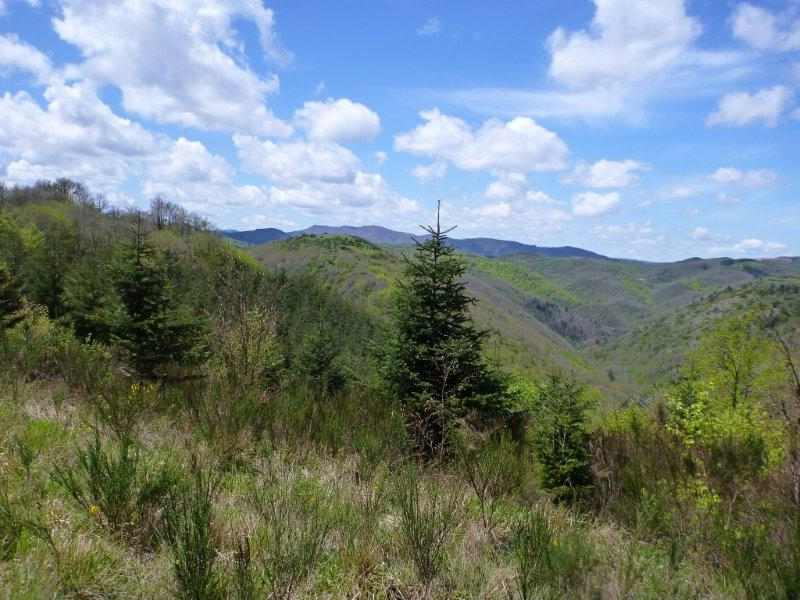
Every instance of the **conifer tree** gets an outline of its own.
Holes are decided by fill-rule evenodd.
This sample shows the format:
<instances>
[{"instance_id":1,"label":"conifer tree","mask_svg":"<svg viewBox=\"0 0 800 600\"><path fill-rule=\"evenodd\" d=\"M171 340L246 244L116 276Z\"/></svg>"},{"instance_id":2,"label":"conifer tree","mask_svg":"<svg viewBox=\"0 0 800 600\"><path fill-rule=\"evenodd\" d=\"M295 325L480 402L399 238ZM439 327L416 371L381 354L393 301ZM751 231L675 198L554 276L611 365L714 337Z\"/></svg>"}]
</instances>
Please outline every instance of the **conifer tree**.
<instances>
[{"instance_id":1,"label":"conifer tree","mask_svg":"<svg viewBox=\"0 0 800 600\"><path fill-rule=\"evenodd\" d=\"M441 451L446 443L448 430L455 420L471 414L483 415L500 410L504 404L503 387L497 375L488 368L481 355L482 344L487 334L474 326L469 311L475 300L467 294L463 278L466 266L447 242L447 234L453 229L441 230L438 209L436 227L422 227L429 235L427 240L418 243L413 258L407 259L404 279L401 283L396 306L396 332L386 357L385 372L388 381L406 409L419 448L429 455Z\"/></svg>"},{"instance_id":2,"label":"conifer tree","mask_svg":"<svg viewBox=\"0 0 800 600\"><path fill-rule=\"evenodd\" d=\"M133 366L143 377L164 377L171 366L194 366L206 358L205 321L194 315L188 306L181 304L170 281L166 266L153 247L148 244L140 227L136 234L135 244L125 248L117 265L115 277L116 288L122 307L113 329L112 338L129 352Z\"/></svg>"},{"instance_id":3,"label":"conifer tree","mask_svg":"<svg viewBox=\"0 0 800 600\"><path fill-rule=\"evenodd\" d=\"M22 306L21 296L18 284L10 270L4 262L0 261L0 337L2 337L6 329L14 325L18 319L18 314Z\"/></svg>"},{"instance_id":4,"label":"conifer tree","mask_svg":"<svg viewBox=\"0 0 800 600\"><path fill-rule=\"evenodd\" d=\"M557 375L551 375L546 383L540 387L535 404L535 417L536 421L533 441L538 460L542 468L542 485L555 493L557 497L565 499L578 497L592 482L590 449L586 415L588 404L579 385L575 382Z\"/></svg>"}]
</instances>

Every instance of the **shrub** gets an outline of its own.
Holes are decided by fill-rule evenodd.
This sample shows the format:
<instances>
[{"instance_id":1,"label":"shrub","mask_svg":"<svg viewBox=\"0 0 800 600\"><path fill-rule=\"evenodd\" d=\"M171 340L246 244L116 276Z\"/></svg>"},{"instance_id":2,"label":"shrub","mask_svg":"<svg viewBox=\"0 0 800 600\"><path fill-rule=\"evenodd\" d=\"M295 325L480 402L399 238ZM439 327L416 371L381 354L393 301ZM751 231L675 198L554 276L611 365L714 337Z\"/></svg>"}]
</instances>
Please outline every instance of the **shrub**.
<instances>
[{"instance_id":1,"label":"shrub","mask_svg":"<svg viewBox=\"0 0 800 600\"><path fill-rule=\"evenodd\" d=\"M512 541L512 552L516 575L517 588L521 597L525 600L532 598L552 598L577 597L576 591L588 572L593 558L593 550L586 540L584 531L568 524L560 531L554 524L555 515L546 513L542 508L537 507L524 513L516 524Z\"/></svg>"},{"instance_id":2,"label":"shrub","mask_svg":"<svg viewBox=\"0 0 800 600\"><path fill-rule=\"evenodd\" d=\"M213 504L218 486L218 479L204 471L195 464L192 468L193 474L192 481L187 485L173 488L166 498L164 509L163 537L171 549L174 558L173 567L178 587L178 596L185 600L217 600L223 597L221 581L215 565L217 557L217 545L212 528Z\"/></svg>"},{"instance_id":3,"label":"shrub","mask_svg":"<svg viewBox=\"0 0 800 600\"><path fill-rule=\"evenodd\" d=\"M495 516L499 501L519 486L521 479L520 461L517 455L515 445L507 434L500 435L498 439L472 441L468 439L472 432L465 432L457 446L457 466L462 476L469 485L478 500L483 525L489 536L494 540Z\"/></svg>"},{"instance_id":4,"label":"shrub","mask_svg":"<svg viewBox=\"0 0 800 600\"><path fill-rule=\"evenodd\" d=\"M409 466L398 477L394 497L400 518L399 542L401 554L413 563L418 577L426 585L430 584L441 572L445 565L447 544L459 523L459 503L456 495L448 492L434 482L426 485L422 482L415 468Z\"/></svg>"},{"instance_id":5,"label":"shrub","mask_svg":"<svg viewBox=\"0 0 800 600\"><path fill-rule=\"evenodd\" d=\"M515 566L517 587L523 600L528 600L534 598L538 587L551 583L553 572L553 564L554 532L545 515L540 510L533 510L526 513L520 520L515 530L512 545Z\"/></svg>"},{"instance_id":6,"label":"shrub","mask_svg":"<svg viewBox=\"0 0 800 600\"><path fill-rule=\"evenodd\" d=\"M116 444L116 448L103 445L97 432L93 441L86 448L78 450L78 460L76 466L56 467L51 478L70 495L76 504L93 516L102 520L112 531L128 536L137 535L141 541L147 542L152 532L153 522L159 503L174 485L175 479L171 471L163 466L151 472L151 468L140 460L140 453L131 440L126 438Z\"/></svg>"},{"instance_id":7,"label":"shrub","mask_svg":"<svg viewBox=\"0 0 800 600\"><path fill-rule=\"evenodd\" d=\"M273 476L254 488L251 498L254 507L262 518L262 527L259 532L260 552L258 556L259 577L266 585L272 598L291 598L297 589L313 570L319 561L334 524L331 495L315 482L302 479L291 481L285 486Z\"/></svg>"}]
</instances>

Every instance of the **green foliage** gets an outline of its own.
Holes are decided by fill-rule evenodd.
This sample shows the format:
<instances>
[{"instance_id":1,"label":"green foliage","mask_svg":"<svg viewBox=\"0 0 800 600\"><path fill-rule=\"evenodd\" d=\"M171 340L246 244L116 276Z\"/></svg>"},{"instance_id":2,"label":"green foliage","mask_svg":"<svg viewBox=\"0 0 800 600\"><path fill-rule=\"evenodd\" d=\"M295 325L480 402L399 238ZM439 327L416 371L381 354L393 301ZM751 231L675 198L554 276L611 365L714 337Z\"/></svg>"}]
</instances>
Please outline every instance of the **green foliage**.
<instances>
[{"instance_id":1,"label":"green foliage","mask_svg":"<svg viewBox=\"0 0 800 600\"><path fill-rule=\"evenodd\" d=\"M189 307L181 303L174 292L164 260L138 233L134 244L125 248L116 265L115 282L123 310L119 320L113 327L113 339L127 350L136 369L143 377L162 377L168 374L170 366L191 367L203 362L206 356L205 321L192 313Z\"/></svg>"},{"instance_id":2,"label":"green foliage","mask_svg":"<svg viewBox=\"0 0 800 600\"><path fill-rule=\"evenodd\" d=\"M88 339L106 343L111 341L115 323L120 320L122 307L114 289L114 280L107 261L95 259L84 259L70 269L65 279L63 297L67 320L71 323L78 338L83 340Z\"/></svg>"},{"instance_id":3,"label":"green foliage","mask_svg":"<svg viewBox=\"0 0 800 600\"><path fill-rule=\"evenodd\" d=\"M447 545L460 521L459 498L442 486L425 482L414 467L406 467L397 478L393 497L400 515L399 532L399 549L402 556L413 563L417 576L422 583L428 585L443 571L446 561Z\"/></svg>"},{"instance_id":4,"label":"green foliage","mask_svg":"<svg viewBox=\"0 0 800 600\"><path fill-rule=\"evenodd\" d=\"M270 597L284 599L293 598L298 588L318 564L335 523L331 493L312 480L297 479L286 482L274 478L270 478L252 490L252 503L261 518L262 526L257 533L260 550L255 554L250 576L266 586Z\"/></svg>"},{"instance_id":5,"label":"green foliage","mask_svg":"<svg viewBox=\"0 0 800 600\"><path fill-rule=\"evenodd\" d=\"M303 339L298 350L293 359L292 368L299 379L319 398L329 397L341 391L346 383L346 376L341 365L340 350L336 343L336 339L330 329L321 327L307 334Z\"/></svg>"},{"instance_id":6,"label":"green foliage","mask_svg":"<svg viewBox=\"0 0 800 600\"><path fill-rule=\"evenodd\" d=\"M214 500L218 490L219 481L213 474L205 472L195 464L192 469L192 480L186 485L173 488L167 496L163 507L164 515L163 536L171 550L173 557L173 568L178 587L178 597L187 600L221 600L224 596L220 575L216 566L218 554L217 544L212 527Z\"/></svg>"},{"instance_id":7,"label":"green foliage","mask_svg":"<svg viewBox=\"0 0 800 600\"><path fill-rule=\"evenodd\" d=\"M136 536L146 544L153 532L154 520L160 502L174 484L175 478L171 471L164 466L148 465L141 460L139 451L130 440L124 439L113 447L105 447L96 432L94 441L85 448L78 450L78 463L73 466L56 467L52 474L52 479L67 492L79 507L115 532L127 537Z\"/></svg>"},{"instance_id":8,"label":"green foliage","mask_svg":"<svg viewBox=\"0 0 800 600\"><path fill-rule=\"evenodd\" d=\"M0 339L4 338L5 330L18 322L21 318L20 313L22 306L22 300L19 285L6 264L0 259Z\"/></svg>"},{"instance_id":9,"label":"green foliage","mask_svg":"<svg viewBox=\"0 0 800 600\"><path fill-rule=\"evenodd\" d=\"M427 228L431 238L417 245L414 258L407 261L405 279L401 282L396 307L396 330L385 358L385 377L406 408L419 446L428 455L438 452L443 448L450 428L455 421L473 411L483 414L494 414L505 407L506 401L500 380L485 364L481 355L481 347L487 332L476 330L468 311L475 300L467 295L462 278L467 267L447 243L447 237L437 223L436 228Z\"/></svg>"},{"instance_id":10,"label":"green foliage","mask_svg":"<svg viewBox=\"0 0 800 600\"><path fill-rule=\"evenodd\" d=\"M570 524L557 528L554 523L555 514L549 514L540 507L535 507L523 514L516 523L512 537L511 548L516 574L515 578L519 594L523 600L538 598L556 598L574 597L594 560L594 550L585 537L585 531Z\"/></svg>"},{"instance_id":11,"label":"green foliage","mask_svg":"<svg viewBox=\"0 0 800 600\"><path fill-rule=\"evenodd\" d=\"M495 439L484 440L475 433L467 431L463 433L456 447L458 469L478 500L483 525L490 537L494 538L494 531L496 524L496 515L500 502L520 487L523 475L522 471L523 467L520 457L520 448L503 432Z\"/></svg>"},{"instance_id":12,"label":"green foliage","mask_svg":"<svg viewBox=\"0 0 800 600\"><path fill-rule=\"evenodd\" d=\"M561 498L575 498L583 494L592 482L590 462L589 441L587 430L587 402L584 398L582 388L575 382L557 375L553 375L541 386L535 403L534 426L534 446L537 458L541 466L542 484Z\"/></svg>"},{"instance_id":13,"label":"green foliage","mask_svg":"<svg viewBox=\"0 0 800 600\"><path fill-rule=\"evenodd\" d=\"M547 584L553 579L554 532L546 517L541 511L532 510L527 512L517 525L514 535L512 545L516 574L516 582L519 593L523 600L530 600L536 597L536 592L539 587Z\"/></svg>"}]
</instances>

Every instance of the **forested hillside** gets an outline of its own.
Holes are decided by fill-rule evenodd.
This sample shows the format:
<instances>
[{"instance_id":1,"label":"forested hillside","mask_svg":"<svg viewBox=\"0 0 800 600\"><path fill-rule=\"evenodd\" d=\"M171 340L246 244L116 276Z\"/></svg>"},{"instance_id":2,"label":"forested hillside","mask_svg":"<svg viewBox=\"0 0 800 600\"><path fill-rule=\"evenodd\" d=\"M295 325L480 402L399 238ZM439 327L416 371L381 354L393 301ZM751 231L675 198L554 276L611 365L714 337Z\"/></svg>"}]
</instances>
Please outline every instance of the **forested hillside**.
<instances>
[{"instance_id":1,"label":"forested hillside","mask_svg":"<svg viewBox=\"0 0 800 600\"><path fill-rule=\"evenodd\" d=\"M76 182L61 180L23 188L0 189L0 590L6 598L177 598L197 600L275 598L674 598L797 599L800 587L800 260L692 260L663 264L595 258L512 255L492 258L456 251L437 222L418 247L389 247L346 236L302 236L241 248L178 206L156 198L147 211L116 211Z\"/></svg>"}]
</instances>

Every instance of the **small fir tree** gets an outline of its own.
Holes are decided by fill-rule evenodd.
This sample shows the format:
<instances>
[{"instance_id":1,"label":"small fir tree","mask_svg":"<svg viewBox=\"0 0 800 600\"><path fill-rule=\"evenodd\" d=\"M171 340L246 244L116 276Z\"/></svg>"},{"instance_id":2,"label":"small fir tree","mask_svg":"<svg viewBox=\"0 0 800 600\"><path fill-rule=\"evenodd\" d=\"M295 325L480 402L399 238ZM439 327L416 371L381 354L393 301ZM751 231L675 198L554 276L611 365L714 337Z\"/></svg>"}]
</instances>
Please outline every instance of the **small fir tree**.
<instances>
[{"instance_id":1,"label":"small fir tree","mask_svg":"<svg viewBox=\"0 0 800 600\"><path fill-rule=\"evenodd\" d=\"M581 387L573 381L556 375L551 375L545 384L540 387L535 403L534 447L541 467L542 485L553 492L560 498L577 498L592 482L590 454L586 412L589 407Z\"/></svg>"},{"instance_id":2,"label":"small fir tree","mask_svg":"<svg viewBox=\"0 0 800 600\"><path fill-rule=\"evenodd\" d=\"M112 339L129 352L133 365L140 375L149 378L160 378L166 376L172 366L187 367L195 366L205 360L207 353L205 337L207 327L204 319L195 315L188 306L181 304L170 281L166 266L153 247L147 243L142 232L138 229L134 245L126 247L117 263L115 278L116 289L122 308L113 329Z\"/></svg>"},{"instance_id":3,"label":"small fir tree","mask_svg":"<svg viewBox=\"0 0 800 600\"><path fill-rule=\"evenodd\" d=\"M476 301L468 295L463 280L465 264L447 243L447 235L452 229L442 231L438 211L436 227L423 227L430 237L423 242L418 242L414 256L406 261L405 275L401 283L396 305L396 330L385 363L386 378L406 409L418 445L428 456L444 449L450 425L469 414L483 415L499 411L505 403L502 385L498 376L487 367L481 355L482 344L487 334L474 326L470 314L470 306Z\"/></svg>"},{"instance_id":4,"label":"small fir tree","mask_svg":"<svg viewBox=\"0 0 800 600\"><path fill-rule=\"evenodd\" d=\"M4 336L4 331L15 324L19 319L19 312L22 307L22 301L19 286L11 271L5 263L0 260L0 337Z\"/></svg>"}]
</instances>

